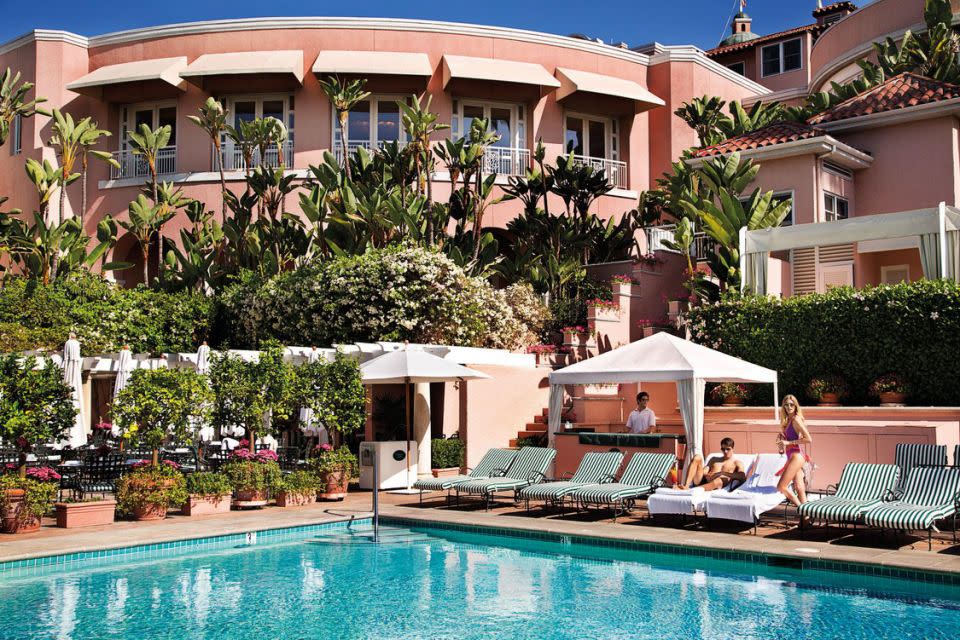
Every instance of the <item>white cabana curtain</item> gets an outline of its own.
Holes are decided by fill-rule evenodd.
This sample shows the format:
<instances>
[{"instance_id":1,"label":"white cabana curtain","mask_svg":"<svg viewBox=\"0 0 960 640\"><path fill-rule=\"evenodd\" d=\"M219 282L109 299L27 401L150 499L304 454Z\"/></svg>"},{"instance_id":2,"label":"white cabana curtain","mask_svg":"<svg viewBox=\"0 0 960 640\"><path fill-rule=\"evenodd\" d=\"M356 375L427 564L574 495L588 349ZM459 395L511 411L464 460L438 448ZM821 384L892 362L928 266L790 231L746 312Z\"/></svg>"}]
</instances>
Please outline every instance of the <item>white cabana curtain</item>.
<instances>
[{"instance_id":1,"label":"white cabana curtain","mask_svg":"<svg viewBox=\"0 0 960 640\"><path fill-rule=\"evenodd\" d=\"M64 381L72 390L72 397L74 406L77 410L74 426L70 430L65 443L74 448L85 445L88 441L83 417L82 394L82 358L80 352L80 342L74 338L70 338L64 345L63 364Z\"/></svg>"},{"instance_id":2,"label":"white cabana curtain","mask_svg":"<svg viewBox=\"0 0 960 640\"><path fill-rule=\"evenodd\" d=\"M960 283L960 231L946 231L946 271L943 275L944 278Z\"/></svg>"},{"instance_id":3,"label":"white cabana curtain","mask_svg":"<svg viewBox=\"0 0 960 640\"><path fill-rule=\"evenodd\" d=\"M686 454L684 460L684 469L696 454L703 455L704 403L706 381L702 378L691 378L676 382L679 406L684 425L686 440Z\"/></svg>"},{"instance_id":4,"label":"white cabana curtain","mask_svg":"<svg viewBox=\"0 0 960 640\"><path fill-rule=\"evenodd\" d=\"M940 248L940 239L938 233L927 233L919 236L919 246L920 260L925 279L936 279L941 277L940 270L941 261Z\"/></svg>"},{"instance_id":5,"label":"white cabana curtain","mask_svg":"<svg viewBox=\"0 0 960 640\"><path fill-rule=\"evenodd\" d=\"M560 430L565 393L563 384L551 384L548 406L548 445L551 449L555 447L555 434ZM553 475L551 468L551 475Z\"/></svg>"},{"instance_id":6,"label":"white cabana curtain","mask_svg":"<svg viewBox=\"0 0 960 640\"><path fill-rule=\"evenodd\" d=\"M749 284L749 291L758 295L767 295L767 266L769 254L766 252L748 253L746 257L745 274L743 274Z\"/></svg>"}]
</instances>

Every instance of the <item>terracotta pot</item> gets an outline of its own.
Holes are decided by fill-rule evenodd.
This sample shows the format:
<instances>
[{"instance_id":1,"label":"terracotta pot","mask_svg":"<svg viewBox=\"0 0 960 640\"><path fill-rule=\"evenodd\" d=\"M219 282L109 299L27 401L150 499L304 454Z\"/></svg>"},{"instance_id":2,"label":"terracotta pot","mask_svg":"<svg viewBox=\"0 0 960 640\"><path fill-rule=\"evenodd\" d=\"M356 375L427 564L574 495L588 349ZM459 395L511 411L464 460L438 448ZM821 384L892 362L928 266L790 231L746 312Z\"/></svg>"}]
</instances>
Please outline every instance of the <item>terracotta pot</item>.
<instances>
[{"instance_id":1,"label":"terracotta pot","mask_svg":"<svg viewBox=\"0 0 960 640\"><path fill-rule=\"evenodd\" d=\"M882 392L880 395L880 405L887 407L905 406L906 394L897 392Z\"/></svg>"},{"instance_id":2,"label":"terracotta pot","mask_svg":"<svg viewBox=\"0 0 960 640\"><path fill-rule=\"evenodd\" d=\"M348 490L349 479L344 471L337 471L320 474L321 488L317 494L317 498L321 500L343 500L347 494Z\"/></svg>"},{"instance_id":3,"label":"terracotta pot","mask_svg":"<svg viewBox=\"0 0 960 640\"><path fill-rule=\"evenodd\" d=\"M41 522L41 518L36 516L29 516L22 513L25 490L21 489L8 489L6 492L6 505L2 513L2 532L11 534L35 532L40 529Z\"/></svg>"},{"instance_id":4,"label":"terracotta pot","mask_svg":"<svg viewBox=\"0 0 960 640\"><path fill-rule=\"evenodd\" d=\"M433 477L449 477L456 476L460 474L460 468L433 468L431 470Z\"/></svg>"},{"instance_id":5,"label":"terracotta pot","mask_svg":"<svg viewBox=\"0 0 960 640\"><path fill-rule=\"evenodd\" d=\"M277 494L276 503L276 507L298 507L307 505L315 501L315 496L310 494L293 493L285 491L281 491Z\"/></svg>"},{"instance_id":6,"label":"terracotta pot","mask_svg":"<svg viewBox=\"0 0 960 640\"><path fill-rule=\"evenodd\" d=\"M71 503L55 503L56 510L57 528L75 528L106 525L114 522L116 503L113 499L100 501Z\"/></svg>"},{"instance_id":7,"label":"terracotta pot","mask_svg":"<svg viewBox=\"0 0 960 640\"><path fill-rule=\"evenodd\" d=\"M166 519L168 507L159 505L144 504L134 508L134 518L138 521L149 521Z\"/></svg>"},{"instance_id":8,"label":"terracotta pot","mask_svg":"<svg viewBox=\"0 0 960 640\"><path fill-rule=\"evenodd\" d=\"M191 495L189 499L183 506L182 511L184 515L192 517L202 516L229 512L231 505L231 494L207 496L203 495Z\"/></svg>"},{"instance_id":9,"label":"terracotta pot","mask_svg":"<svg viewBox=\"0 0 960 640\"><path fill-rule=\"evenodd\" d=\"M722 402L722 406L744 406L744 400L737 396L726 396Z\"/></svg>"},{"instance_id":10,"label":"terracotta pot","mask_svg":"<svg viewBox=\"0 0 960 640\"><path fill-rule=\"evenodd\" d=\"M840 399L838 394L834 393L830 393L824 392L819 399L818 406L840 406Z\"/></svg>"}]
</instances>

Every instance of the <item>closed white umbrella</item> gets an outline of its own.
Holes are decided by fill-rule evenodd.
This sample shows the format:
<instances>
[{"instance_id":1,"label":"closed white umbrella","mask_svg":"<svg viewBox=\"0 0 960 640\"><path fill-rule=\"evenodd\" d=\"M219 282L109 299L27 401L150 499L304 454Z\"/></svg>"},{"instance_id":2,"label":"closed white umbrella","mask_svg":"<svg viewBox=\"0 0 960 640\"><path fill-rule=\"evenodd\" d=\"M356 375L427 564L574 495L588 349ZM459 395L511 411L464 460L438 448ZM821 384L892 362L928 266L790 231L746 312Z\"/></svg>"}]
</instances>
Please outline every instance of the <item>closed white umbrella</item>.
<instances>
[{"instance_id":1,"label":"closed white umbrella","mask_svg":"<svg viewBox=\"0 0 960 640\"><path fill-rule=\"evenodd\" d=\"M114 401L118 395L126 386L134 368L134 361L130 349L128 345L124 345L119 354L117 362L117 374L115 380L113 395ZM120 435L118 426L114 424L111 429L111 434L115 437Z\"/></svg>"},{"instance_id":2,"label":"closed white umbrella","mask_svg":"<svg viewBox=\"0 0 960 640\"><path fill-rule=\"evenodd\" d=\"M210 348L205 340L198 349L196 360L196 370L198 374L204 375L208 375L210 371ZM203 442L208 442L214 439L215 433L213 426L208 423L197 430L198 439Z\"/></svg>"},{"instance_id":3,"label":"closed white umbrella","mask_svg":"<svg viewBox=\"0 0 960 640\"><path fill-rule=\"evenodd\" d=\"M410 391L412 383L459 381L474 379L489 379L491 376L420 350L405 349L388 352L361 365L361 374L364 384L404 384L407 421L407 443L406 470L409 489L412 484L410 480L410 446L413 418L411 414Z\"/></svg>"},{"instance_id":4,"label":"closed white umbrella","mask_svg":"<svg viewBox=\"0 0 960 640\"><path fill-rule=\"evenodd\" d=\"M70 430L66 442L75 449L87 443L87 436L82 413L82 358L80 354L80 343L72 332L64 346L63 363L64 381L72 390L72 399L77 412L74 425Z\"/></svg>"}]
</instances>

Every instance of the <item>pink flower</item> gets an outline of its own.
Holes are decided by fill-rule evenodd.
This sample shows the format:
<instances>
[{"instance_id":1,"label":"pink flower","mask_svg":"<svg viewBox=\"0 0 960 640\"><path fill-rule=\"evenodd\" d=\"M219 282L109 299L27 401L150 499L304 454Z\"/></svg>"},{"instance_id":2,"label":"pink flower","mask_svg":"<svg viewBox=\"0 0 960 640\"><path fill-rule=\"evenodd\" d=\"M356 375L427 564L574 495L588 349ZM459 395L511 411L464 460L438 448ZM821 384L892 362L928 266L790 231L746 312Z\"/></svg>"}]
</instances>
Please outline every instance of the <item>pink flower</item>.
<instances>
[{"instance_id":1,"label":"pink flower","mask_svg":"<svg viewBox=\"0 0 960 640\"><path fill-rule=\"evenodd\" d=\"M26 473L27 477L36 480L43 482L56 482L61 479L61 475L53 469L49 467L32 467L27 469Z\"/></svg>"},{"instance_id":2,"label":"pink flower","mask_svg":"<svg viewBox=\"0 0 960 640\"><path fill-rule=\"evenodd\" d=\"M325 444L319 444L314 447L314 451L325 452L333 451L333 447L329 444L323 443Z\"/></svg>"},{"instance_id":3,"label":"pink flower","mask_svg":"<svg viewBox=\"0 0 960 640\"><path fill-rule=\"evenodd\" d=\"M99 430L111 430L113 426L111 423L102 421L94 425L93 424L93 428Z\"/></svg>"}]
</instances>

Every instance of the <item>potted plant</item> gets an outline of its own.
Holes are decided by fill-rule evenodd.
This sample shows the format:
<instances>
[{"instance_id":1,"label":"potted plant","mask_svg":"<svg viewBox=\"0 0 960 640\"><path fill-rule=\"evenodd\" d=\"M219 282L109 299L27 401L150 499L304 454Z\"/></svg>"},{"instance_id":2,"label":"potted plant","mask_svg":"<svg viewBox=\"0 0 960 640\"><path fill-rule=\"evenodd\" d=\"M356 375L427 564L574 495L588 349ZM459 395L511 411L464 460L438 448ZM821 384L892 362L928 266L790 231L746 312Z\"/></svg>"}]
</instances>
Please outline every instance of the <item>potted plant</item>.
<instances>
[{"instance_id":1,"label":"potted plant","mask_svg":"<svg viewBox=\"0 0 960 640\"><path fill-rule=\"evenodd\" d=\"M562 328L564 344L573 347L584 345L589 341L589 333L586 327L575 325Z\"/></svg>"},{"instance_id":2,"label":"potted plant","mask_svg":"<svg viewBox=\"0 0 960 640\"><path fill-rule=\"evenodd\" d=\"M55 506L56 512L57 528L76 528L105 525L113 523L117 504L116 500L109 500L97 497L92 497L79 500L69 499L61 502L57 502Z\"/></svg>"},{"instance_id":3,"label":"potted plant","mask_svg":"<svg viewBox=\"0 0 960 640\"><path fill-rule=\"evenodd\" d=\"M713 401L722 404L722 406L742 406L749 395L747 387L744 384L729 382L717 384L710 392L710 396Z\"/></svg>"},{"instance_id":4,"label":"potted plant","mask_svg":"<svg viewBox=\"0 0 960 640\"><path fill-rule=\"evenodd\" d=\"M131 516L140 521L165 519L169 509L183 504L188 498L185 479L177 464L165 459L157 465L145 460L134 465L132 471L124 475L118 480L116 492L117 504L121 513Z\"/></svg>"},{"instance_id":5,"label":"potted plant","mask_svg":"<svg viewBox=\"0 0 960 640\"><path fill-rule=\"evenodd\" d=\"M50 468L29 468L23 478L17 471L0 476L0 515L3 533L27 533L36 531L40 528L42 517L47 513L58 492L60 475Z\"/></svg>"},{"instance_id":6,"label":"potted plant","mask_svg":"<svg viewBox=\"0 0 960 640\"><path fill-rule=\"evenodd\" d=\"M432 439L431 448L432 473L434 477L441 477L458 475L464 463L465 447L464 442L456 437L447 439Z\"/></svg>"},{"instance_id":7,"label":"potted plant","mask_svg":"<svg viewBox=\"0 0 960 640\"><path fill-rule=\"evenodd\" d=\"M586 303L588 310L588 319L609 321L618 319L620 315L620 306L613 301L596 298L587 301Z\"/></svg>"},{"instance_id":8,"label":"potted plant","mask_svg":"<svg viewBox=\"0 0 960 640\"><path fill-rule=\"evenodd\" d=\"M849 387L843 377L832 375L813 378L809 383L806 390L808 397L818 401L819 406L839 406L842 400L848 397L849 393Z\"/></svg>"},{"instance_id":9,"label":"potted plant","mask_svg":"<svg viewBox=\"0 0 960 640\"><path fill-rule=\"evenodd\" d=\"M539 344L535 345L527 346L527 353L533 354L536 356L537 364L550 364L550 358L558 352L556 345L544 344Z\"/></svg>"},{"instance_id":10,"label":"potted plant","mask_svg":"<svg viewBox=\"0 0 960 640\"><path fill-rule=\"evenodd\" d=\"M295 507L307 505L315 501L321 484L316 475L307 471L300 470L281 476L274 488L276 492L276 506L281 507Z\"/></svg>"},{"instance_id":11,"label":"potted plant","mask_svg":"<svg viewBox=\"0 0 960 640\"><path fill-rule=\"evenodd\" d=\"M889 407L904 406L909 392L909 385L903 377L896 373L891 372L883 375L876 379L870 386L869 391L871 396L879 399L881 406Z\"/></svg>"},{"instance_id":12,"label":"potted plant","mask_svg":"<svg viewBox=\"0 0 960 640\"><path fill-rule=\"evenodd\" d=\"M186 490L189 496L182 509L184 514L191 517L230 512L232 487L230 480L227 476L221 473L209 472L196 472L186 476Z\"/></svg>"},{"instance_id":13,"label":"potted plant","mask_svg":"<svg viewBox=\"0 0 960 640\"><path fill-rule=\"evenodd\" d=\"M343 500L347 493L350 480L358 475L359 471L358 461L355 455L345 446L335 449L329 445L321 444L316 447L309 461L310 467L319 479L320 487L317 495L318 499L327 500Z\"/></svg>"},{"instance_id":14,"label":"potted plant","mask_svg":"<svg viewBox=\"0 0 960 640\"><path fill-rule=\"evenodd\" d=\"M237 448L233 453L230 460L222 467L222 471L227 477L233 490L233 506L240 508L258 508L267 505L270 489L275 486L281 475L276 453L270 450L262 450L252 454L247 448Z\"/></svg>"},{"instance_id":15,"label":"potted plant","mask_svg":"<svg viewBox=\"0 0 960 640\"><path fill-rule=\"evenodd\" d=\"M246 435L250 452L254 452L257 435L278 435L274 420L288 418L294 407L294 369L283 361L283 349L276 341L263 345L256 360L250 361L233 354L225 353L215 354L211 359L210 381L215 397L212 418L213 424L223 430L242 427Z\"/></svg>"},{"instance_id":16,"label":"potted plant","mask_svg":"<svg viewBox=\"0 0 960 640\"><path fill-rule=\"evenodd\" d=\"M612 277L610 281L612 291L614 296L628 296L632 295L633 291L634 282L631 276L623 274L617 274Z\"/></svg>"},{"instance_id":17,"label":"potted plant","mask_svg":"<svg viewBox=\"0 0 960 640\"><path fill-rule=\"evenodd\" d=\"M343 442L344 436L354 433L363 428L366 422L367 401L366 392L357 360L338 351L333 360L328 362L318 361L304 364L296 368L294 375L294 391L293 396L295 404L301 407L312 409L314 420L325 426L335 445Z\"/></svg>"}]
</instances>

